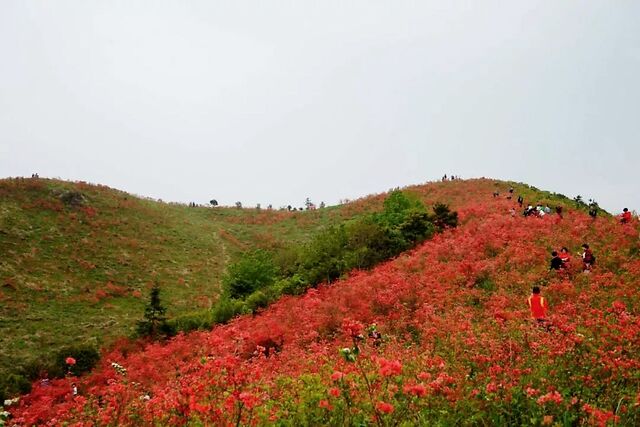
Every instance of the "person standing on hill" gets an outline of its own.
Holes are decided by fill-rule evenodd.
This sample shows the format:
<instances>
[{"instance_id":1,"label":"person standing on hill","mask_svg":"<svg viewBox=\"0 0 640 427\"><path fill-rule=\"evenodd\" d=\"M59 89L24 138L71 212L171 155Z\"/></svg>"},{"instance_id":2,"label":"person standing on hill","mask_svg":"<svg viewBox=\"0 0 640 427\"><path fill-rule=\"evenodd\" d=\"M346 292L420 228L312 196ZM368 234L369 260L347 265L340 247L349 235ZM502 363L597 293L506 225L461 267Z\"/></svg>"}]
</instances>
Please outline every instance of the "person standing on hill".
<instances>
[{"instance_id":1,"label":"person standing on hill","mask_svg":"<svg viewBox=\"0 0 640 427\"><path fill-rule=\"evenodd\" d=\"M546 315L548 307L547 301L542 297L540 293L540 289L538 286L534 286L532 290L532 295L528 298L527 302L531 312L532 317L539 322L544 322L546 319Z\"/></svg>"},{"instance_id":2,"label":"person standing on hill","mask_svg":"<svg viewBox=\"0 0 640 427\"><path fill-rule=\"evenodd\" d=\"M632 215L628 208L624 208L620 218L620 222L623 224L630 223L632 219Z\"/></svg>"},{"instance_id":3,"label":"person standing on hill","mask_svg":"<svg viewBox=\"0 0 640 427\"><path fill-rule=\"evenodd\" d=\"M583 262L583 272L590 272L593 265L594 265L595 261L595 257L588 244L586 243L582 245L583 251L581 255Z\"/></svg>"},{"instance_id":4,"label":"person standing on hill","mask_svg":"<svg viewBox=\"0 0 640 427\"><path fill-rule=\"evenodd\" d=\"M522 196L520 195L519 194L517 201L518 204L520 208L522 208L524 200Z\"/></svg>"},{"instance_id":5,"label":"person standing on hill","mask_svg":"<svg viewBox=\"0 0 640 427\"><path fill-rule=\"evenodd\" d=\"M557 271L563 268L563 264L562 260L559 256L557 251L552 251L551 256L552 254L552 257L550 265L550 270L555 270Z\"/></svg>"},{"instance_id":6,"label":"person standing on hill","mask_svg":"<svg viewBox=\"0 0 640 427\"><path fill-rule=\"evenodd\" d=\"M562 261L562 268L564 269L568 269L569 267L571 258L567 247L562 247L560 252L559 257Z\"/></svg>"},{"instance_id":7,"label":"person standing on hill","mask_svg":"<svg viewBox=\"0 0 640 427\"><path fill-rule=\"evenodd\" d=\"M563 210L562 206L556 206L555 209L556 214L558 215L559 219L562 219L563 217Z\"/></svg>"},{"instance_id":8,"label":"person standing on hill","mask_svg":"<svg viewBox=\"0 0 640 427\"><path fill-rule=\"evenodd\" d=\"M509 200L511 200L513 195L514 190L513 187L510 187L509 189L509 193L506 198Z\"/></svg>"}]
</instances>

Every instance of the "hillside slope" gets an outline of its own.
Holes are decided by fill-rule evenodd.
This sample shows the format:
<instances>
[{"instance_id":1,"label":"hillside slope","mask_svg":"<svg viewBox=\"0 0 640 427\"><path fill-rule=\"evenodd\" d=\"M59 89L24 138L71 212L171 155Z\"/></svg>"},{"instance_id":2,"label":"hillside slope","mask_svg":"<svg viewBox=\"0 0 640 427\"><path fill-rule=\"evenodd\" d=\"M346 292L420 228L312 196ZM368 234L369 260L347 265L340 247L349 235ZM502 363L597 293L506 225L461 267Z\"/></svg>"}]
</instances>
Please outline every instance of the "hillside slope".
<instances>
[{"instance_id":1,"label":"hillside slope","mask_svg":"<svg viewBox=\"0 0 640 427\"><path fill-rule=\"evenodd\" d=\"M155 282L161 286L169 317L200 308L208 307L218 298L220 279L225 266L244 250L259 247L267 248L301 240L322 225L341 220L340 210L335 208L304 212L258 211L254 209L196 208L142 199L107 187L45 179L0 179L0 343L0 376L71 344L84 343L103 346L116 337L129 335L136 321L141 318L150 285Z\"/></svg>"},{"instance_id":2,"label":"hillside slope","mask_svg":"<svg viewBox=\"0 0 640 427\"><path fill-rule=\"evenodd\" d=\"M459 212L462 225L369 272L355 272L347 279L311 290L301 297L286 297L256 316L246 316L212 330L177 337L165 345L153 344L140 351L127 347L119 348L104 357L99 368L86 377L58 380L47 386L38 386L11 411L18 426L41 422L85 421L99 424L224 425L358 425L370 423L381 425L580 425L585 423L635 425L640 422L640 300L637 290L640 283L640 253L637 224L621 225L610 216L593 220L580 211L565 209L564 219L551 215L541 218L512 216L509 212L515 201L490 197L495 181L480 180L435 184L411 189L429 201L446 200ZM582 274L577 255L567 275L548 271L549 251L566 245L574 254L586 240L598 256L593 273ZM531 320L525 301L536 283L550 302L549 323L541 326ZM371 338L365 328L375 324L383 339ZM80 396L70 394L70 382L79 383ZM366 204L378 203L373 197Z\"/></svg>"}]
</instances>

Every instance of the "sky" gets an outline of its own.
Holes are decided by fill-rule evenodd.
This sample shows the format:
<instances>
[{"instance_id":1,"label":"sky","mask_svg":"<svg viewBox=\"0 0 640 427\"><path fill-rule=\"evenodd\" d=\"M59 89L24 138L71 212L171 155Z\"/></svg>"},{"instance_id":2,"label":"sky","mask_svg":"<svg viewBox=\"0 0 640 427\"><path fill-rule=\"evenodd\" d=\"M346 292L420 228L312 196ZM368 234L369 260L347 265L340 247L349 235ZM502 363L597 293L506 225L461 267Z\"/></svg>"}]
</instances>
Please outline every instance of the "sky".
<instances>
[{"instance_id":1,"label":"sky","mask_svg":"<svg viewBox=\"0 0 640 427\"><path fill-rule=\"evenodd\" d=\"M542 189L594 199L612 213L625 207L640 210L637 169L640 158L640 7L639 1L327 1L87 1L5 0L0 3L0 177L25 176L55 177L103 184L136 194L171 201L206 203L215 197L220 204L302 205L306 197L331 204L402 186L439 179L445 172L466 178L487 177L525 182Z\"/></svg>"}]
</instances>

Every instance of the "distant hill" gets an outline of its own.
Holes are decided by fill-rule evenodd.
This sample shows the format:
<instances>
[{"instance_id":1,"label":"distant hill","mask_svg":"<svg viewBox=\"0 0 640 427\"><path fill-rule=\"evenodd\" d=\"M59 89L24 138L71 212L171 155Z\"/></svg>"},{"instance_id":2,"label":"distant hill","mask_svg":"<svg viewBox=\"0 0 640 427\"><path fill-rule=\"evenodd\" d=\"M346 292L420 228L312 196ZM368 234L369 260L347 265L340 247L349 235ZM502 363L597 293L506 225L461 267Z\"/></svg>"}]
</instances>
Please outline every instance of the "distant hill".
<instances>
[{"instance_id":1,"label":"distant hill","mask_svg":"<svg viewBox=\"0 0 640 427\"><path fill-rule=\"evenodd\" d=\"M9 408L19 426L55 420L59 422L90 421L118 425L160 424L311 425L554 425L606 424L616 420L623 425L637 425L640 415L637 381L640 376L640 253L637 224L622 225L606 213L593 220L570 199L520 184L484 179L435 183L405 188L429 203L446 202L461 215L459 226L368 272L354 272L349 278L311 290L301 297L285 297L256 316L241 316L229 324L175 338L167 344L150 344L143 350L122 346L105 355L96 371L82 378L56 380L24 397L19 408ZM2 291L4 300L31 325L40 325L27 316L43 316L47 302L62 299L81 310L87 307L98 323L108 314L123 324L138 317L143 303L135 295L111 296L97 302L76 298L113 285L144 291L150 275L167 284L172 308L201 293L214 299L217 287L204 279L219 276L225 264L220 224L231 224L227 230L243 245L250 245L249 233L304 240L304 230L380 207L385 194L366 198L337 209L272 220L278 212L252 225L249 220L266 213L187 208L142 201L112 190L53 182L18 184L11 182L1 191L10 193L23 184L17 204L26 222L3 223L2 234L17 260L1 268L19 277ZM57 198L56 186L79 190L90 200L102 199L94 214L62 208L29 207L33 200ZM549 322L538 326L530 317L526 302L533 285L538 285L550 303ZM563 207L563 219L554 213L541 218L523 217L514 199L520 194L528 201ZM108 250L105 235L139 240L134 256L141 269L125 263L121 269L123 245ZM566 246L574 256L568 273L560 275L547 269L551 250ZM576 254L583 242L589 242L598 259L592 274L581 274L581 261ZM73 282L96 278L97 288L62 291L56 284ZM52 224L65 229L65 236L78 235L78 250L54 233ZM26 234L27 224L42 224L38 234L55 236L47 239ZM25 285L36 281L31 277L49 277L43 291ZM52 274L45 274L31 257L42 256ZM81 397L70 396L70 381L78 381ZM202 257L188 247L193 240L208 253ZM197 234L212 222L213 236ZM94 246L81 240L90 236L103 244ZM505 198L508 187L514 186L513 199ZM131 211L117 210L127 200ZM56 305L56 313L66 313L66 307ZM53 246L46 259L43 246ZM115 205L106 215L108 200ZM78 259L97 265L85 267ZM37 304L38 292L47 292ZM103 222L97 223L102 208ZM206 263L213 256L218 262Z\"/></svg>"},{"instance_id":2,"label":"distant hill","mask_svg":"<svg viewBox=\"0 0 640 427\"><path fill-rule=\"evenodd\" d=\"M333 208L312 211L296 212L225 208L191 207L143 199L108 187L46 179L0 179L0 370L0 374L70 344L86 343L103 346L116 337L129 335L135 323L142 315L150 286L156 281L161 287L163 301L168 307L170 317L199 308L209 307L218 297L221 275L228 263L244 250L261 247L268 248L302 240L315 229L340 219L339 209Z\"/></svg>"}]
</instances>

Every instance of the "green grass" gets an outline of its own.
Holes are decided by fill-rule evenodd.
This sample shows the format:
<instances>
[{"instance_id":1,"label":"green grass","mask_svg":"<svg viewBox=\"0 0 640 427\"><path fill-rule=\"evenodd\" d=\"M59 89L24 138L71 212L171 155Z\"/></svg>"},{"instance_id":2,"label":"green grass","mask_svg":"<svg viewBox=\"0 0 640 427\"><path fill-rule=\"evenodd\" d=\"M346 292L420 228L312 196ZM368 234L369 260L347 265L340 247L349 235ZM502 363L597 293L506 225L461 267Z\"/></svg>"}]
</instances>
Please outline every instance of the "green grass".
<instances>
[{"instance_id":1,"label":"green grass","mask_svg":"<svg viewBox=\"0 0 640 427\"><path fill-rule=\"evenodd\" d=\"M143 312L150 286L155 281L162 287L162 299L170 317L211 306L217 299L224 270L244 249L273 248L304 240L318 229L342 218L337 208L303 212L289 212L227 208L194 208L142 199L107 187L42 179L0 179L0 357L0 376L20 365L47 355L66 345L86 343L104 346L116 337L130 335ZM60 197L70 190L82 193L86 200L82 206L65 205Z\"/></svg>"}]
</instances>

